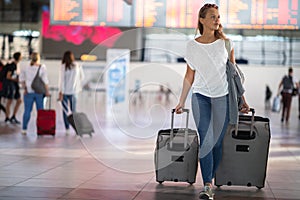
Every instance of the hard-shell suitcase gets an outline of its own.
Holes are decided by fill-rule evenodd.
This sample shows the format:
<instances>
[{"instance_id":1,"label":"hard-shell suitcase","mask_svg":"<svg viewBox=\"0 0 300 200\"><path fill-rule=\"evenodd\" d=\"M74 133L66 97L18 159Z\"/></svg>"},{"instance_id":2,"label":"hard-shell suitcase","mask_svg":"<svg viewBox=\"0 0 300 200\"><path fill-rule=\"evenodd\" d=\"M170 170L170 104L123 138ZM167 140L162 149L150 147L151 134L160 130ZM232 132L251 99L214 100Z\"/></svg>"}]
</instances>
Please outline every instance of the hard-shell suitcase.
<instances>
[{"instance_id":1,"label":"hard-shell suitcase","mask_svg":"<svg viewBox=\"0 0 300 200\"><path fill-rule=\"evenodd\" d=\"M76 132L77 135L81 136L84 134L89 134L91 137L94 130L93 126L92 124L85 113L81 112L74 112L68 116L68 121L72 127L73 127Z\"/></svg>"},{"instance_id":2,"label":"hard-shell suitcase","mask_svg":"<svg viewBox=\"0 0 300 200\"><path fill-rule=\"evenodd\" d=\"M155 152L155 157L156 181L160 183L166 181L183 182L187 182L191 184L195 183L198 166L198 159L199 145L197 132L188 128L188 123L189 109L183 109L187 113L186 124L186 128L173 128L174 122L174 114L175 110L173 108L172 112L171 129L160 130L158 133Z\"/></svg>"},{"instance_id":3,"label":"hard-shell suitcase","mask_svg":"<svg viewBox=\"0 0 300 200\"><path fill-rule=\"evenodd\" d=\"M273 103L272 106L272 111L275 112L280 112L281 106L281 100L279 95L278 95L276 96L275 96L272 103Z\"/></svg>"},{"instance_id":4,"label":"hard-shell suitcase","mask_svg":"<svg viewBox=\"0 0 300 200\"><path fill-rule=\"evenodd\" d=\"M51 109L51 97L49 97L49 109L42 109L37 111L37 122L36 120L37 128L37 134L38 136L45 135L50 135L55 136L56 130L56 111Z\"/></svg>"},{"instance_id":5,"label":"hard-shell suitcase","mask_svg":"<svg viewBox=\"0 0 300 200\"><path fill-rule=\"evenodd\" d=\"M215 185L219 186L226 185L255 186L260 189L264 187L266 174L270 139L270 132L269 119L255 115L255 110L251 108L252 116L246 115L239 115L239 122L237 126L229 126L228 130L224 137L223 144L223 156L215 176Z\"/></svg>"}]
</instances>

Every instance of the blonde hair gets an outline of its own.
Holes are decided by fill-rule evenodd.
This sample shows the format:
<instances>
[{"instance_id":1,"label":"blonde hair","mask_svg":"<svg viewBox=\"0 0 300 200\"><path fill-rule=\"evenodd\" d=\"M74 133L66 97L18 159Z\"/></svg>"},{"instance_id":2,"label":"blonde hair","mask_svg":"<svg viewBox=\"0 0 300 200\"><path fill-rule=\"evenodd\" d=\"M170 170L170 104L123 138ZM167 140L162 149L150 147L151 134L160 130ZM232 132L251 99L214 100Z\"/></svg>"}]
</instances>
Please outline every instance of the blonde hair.
<instances>
[{"instance_id":1,"label":"blonde hair","mask_svg":"<svg viewBox=\"0 0 300 200\"><path fill-rule=\"evenodd\" d=\"M207 14L207 12L209 8L213 8L218 10L218 6L215 4L206 4L199 10L198 17L198 23L196 31L196 35L198 30L201 35L202 35L204 30L203 23L202 25L199 19L201 18L205 18ZM224 33L223 32L223 27L220 23L218 30L215 30L214 33L215 37L219 39L225 39L223 40L227 39Z\"/></svg>"},{"instance_id":2,"label":"blonde hair","mask_svg":"<svg viewBox=\"0 0 300 200\"><path fill-rule=\"evenodd\" d=\"M34 51L31 55L31 60L30 64L31 66L37 63L38 65L40 61L40 57L39 53L35 52Z\"/></svg>"}]
</instances>

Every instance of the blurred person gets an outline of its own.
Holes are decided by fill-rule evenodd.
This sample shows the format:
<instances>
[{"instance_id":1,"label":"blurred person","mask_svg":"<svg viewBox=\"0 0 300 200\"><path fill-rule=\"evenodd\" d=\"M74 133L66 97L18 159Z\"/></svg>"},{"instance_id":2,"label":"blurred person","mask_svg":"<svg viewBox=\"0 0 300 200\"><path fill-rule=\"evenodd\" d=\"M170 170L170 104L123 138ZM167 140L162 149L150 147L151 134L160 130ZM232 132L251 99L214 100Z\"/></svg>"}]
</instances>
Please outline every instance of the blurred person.
<instances>
[{"instance_id":1,"label":"blurred person","mask_svg":"<svg viewBox=\"0 0 300 200\"><path fill-rule=\"evenodd\" d=\"M300 121L300 81L299 79L298 86L298 117Z\"/></svg>"},{"instance_id":2,"label":"blurred person","mask_svg":"<svg viewBox=\"0 0 300 200\"><path fill-rule=\"evenodd\" d=\"M283 107L282 111L281 122L284 122L285 119L287 124L289 121L291 104L292 102L292 96L293 90L295 87L298 88L298 83L294 80L293 79L293 68L291 67L289 67L288 71L288 75L285 75L280 82L278 88L278 96L281 92L282 97L282 101Z\"/></svg>"},{"instance_id":3,"label":"blurred person","mask_svg":"<svg viewBox=\"0 0 300 200\"><path fill-rule=\"evenodd\" d=\"M70 125L68 121L67 116L70 109L72 112L76 112L76 105L78 93L82 90L82 82L84 78L84 75L82 67L78 64L75 60L74 54L70 51L66 51L63 56L62 60L62 64L60 69L59 80L59 96L57 100L62 101L63 111L63 118L66 131L66 134L69 134L69 127Z\"/></svg>"},{"instance_id":4,"label":"blurred person","mask_svg":"<svg viewBox=\"0 0 300 200\"><path fill-rule=\"evenodd\" d=\"M159 85L158 97L157 98L159 103L161 103L163 98L163 94L165 93L164 86L163 85Z\"/></svg>"},{"instance_id":5,"label":"blurred person","mask_svg":"<svg viewBox=\"0 0 300 200\"><path fill-rule=\"evenodd\" d=\"M4 97L3 82L5 77L3 76L5 76L4 73L5 73L4 68L5 66L1 60L0 61L0 111L1 113L1 109L5 114L6 112L6 110L4 105L2 105L2 97Z\"/></svg>"},{"instance_id":6,"label":"blurred person","mask_svg":"<svg viewBox=\"0 0 300 200\"><path fill-rule=\"evenodd\" d=\"M271 107L271 102L270 101L272 96L272 92L269 86L267 85L266 84L265 97L265 109L270 109Z\"/></svg>"},{"instance_id":7,"label":"blurred person","mask_svg":"<svg viewBox=\"0 0 300 200\"><path fill-rule=\"evenodd\" d=\"M17 72L18 68L18 65L22 58L21 52L17 52L13 54L13 60L12 62L7 64L4 69L5 71L5 78L3 82L4 96L5 96L7 100L6 107L6 114L5 123L9 123L20 124L20 120L17 120L16 115L22 102L20 93L19 80L19 76ZM16 103L13 112L12 116L10 118L10 108L13 101L14 100L16 100Z\"/></svg>"},{"instance_id":8,"label":"blurred person","mask_svg":"<svg viewBox=\"0 0 300 200\"><path fill-rule=\"evenodd\" d=\"M200 165L204 187L199 196L200 199L213 199L213 189L212 182L217 168L221 160L222 154L222 141L228 125L232 119L231 112L232 107L229 108L229 84L227 80L226 67L228 56L228 52L225 45L226 36L222 33L222 26L220 22L220 16L217 5L213 4L206 4L199 10L198 23L198 29L201 35L187 43L187 51L185 59L187 63L187 67L179 102L175 109L176 113L181 114L184 107L185 102L191 87L193 87L192 102L192 110L200 141L200 153L199 157ZM242 97L243 101L241 111L247 113L249 109L244 97ZM234 53L234 49L232 48L230 54L230 60L235 64ZM238 112L237 108L234 108L237 116ZM204 149L208 150L206 152L202 151Z\"/></svg>"},{"instance_id":9,"label":"blurred person","mask_svg":"<svg viewBox=\"0 0 300 200\"><path fill-rule=\"evenodd\" d=\"M32 108L34 103L36 104L36 110L44 109L43 104L44 95L49 96L50 96L48 84L49 82L48 77L47 70L45 65L40 63L40 57L39 53L33 52L31 55L31 60L29 64L21 70L20 77L20 83L22 84L22 88L24 88L24 109L22 125L22 134L26 134L27 132L28 124L30 120ZM45 84L46 90L46 94L41 94L37 93L33 90L31 86L32 82L38 71L39 69L39 75L42 79Z\"/></svg>"}]
</instances>

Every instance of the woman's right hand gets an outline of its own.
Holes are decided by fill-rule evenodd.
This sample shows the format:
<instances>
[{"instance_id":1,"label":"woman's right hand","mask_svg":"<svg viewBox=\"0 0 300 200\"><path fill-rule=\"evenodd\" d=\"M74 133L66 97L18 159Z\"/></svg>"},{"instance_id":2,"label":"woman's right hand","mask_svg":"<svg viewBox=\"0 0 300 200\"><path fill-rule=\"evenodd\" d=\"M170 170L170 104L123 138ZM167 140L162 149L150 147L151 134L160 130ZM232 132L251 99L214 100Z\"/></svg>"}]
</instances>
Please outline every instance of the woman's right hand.
<instances>
[{"instance_id":1,"label":"woman's right hand","mask_svg":"<svg viewBox=\"0 0 300 200\"><path fill-rule=\"evenodd\" d=\"M62 92L59 92L58 101L62 101L63 100L63 96Z\"/></svg>"},{"instance_id":2,"label":"woman's right hand","mask_svg":"<svg viewBox=\"0 0 300 200\"><path fill-rule=\"evenodd\" d=\"M50 97L51 95L49 91L47 89L45 96Z\"/></svg>"},{"instance_id":3,"label":"woman's right hand","mask_svg":"<svg viewBox=\"0 0 300 200\"><path fill-rule=\"evenodd\" d=\"M184 107L185 106L181 103L179 103L175 108L175 112L176 114L180 114L184 112L182 110Z\"/></svg>"}]
</instances>

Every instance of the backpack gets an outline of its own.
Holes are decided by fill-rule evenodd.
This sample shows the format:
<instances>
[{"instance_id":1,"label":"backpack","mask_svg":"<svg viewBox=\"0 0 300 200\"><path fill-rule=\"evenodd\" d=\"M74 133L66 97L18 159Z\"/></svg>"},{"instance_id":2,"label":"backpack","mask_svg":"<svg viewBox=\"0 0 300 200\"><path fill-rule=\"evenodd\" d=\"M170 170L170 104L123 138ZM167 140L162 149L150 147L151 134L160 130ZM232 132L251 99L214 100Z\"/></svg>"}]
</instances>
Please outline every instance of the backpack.
<instances>
[{"instance_id":1,"label":"backpack","mask_svg":"<svg viewBox=\"0 0 300 200\"><path fill-rule=\"evenodd\" d=\"M3 84L6 79L7 74L10 68L12 67L13 63L7 63L7 64L1 67L0 68L0 91L4 90L3 89Z\"/></svg>"},{"instance_id":2,"label":"backpack","mask_svg":"<svg viewBox=\"0 0 300 200\"><path fill-rule=\"evenodd\" d=\"M6 65L2 66L2 69L0 71L0 82L3 82L6 78L8 70L12 65L12 63L7 63Z\"/></svg>"},{"instance_id":3,"label":"backpack","mask_svg":"<svg viewBox=\"0 0 300 200\"><path fill-rule=\"evenodd\" d=\"M2 91L3 87L3 82L5 78L5 73L6 75L4 68L5 68L4 64L3 66L0 66L0 91Z\"/></svg>"},{"instance_id":4,"label":"backpack","mask_svg":"<svg viewBox=\"0 0 300 200\"><path fill-rule=\"evenodd\" d=\"M287 90L295 88L294 87L293 80L288 76L284 76L282 81L283 85L283 89L287 89Z\"/></svg>"}]
</instances>

